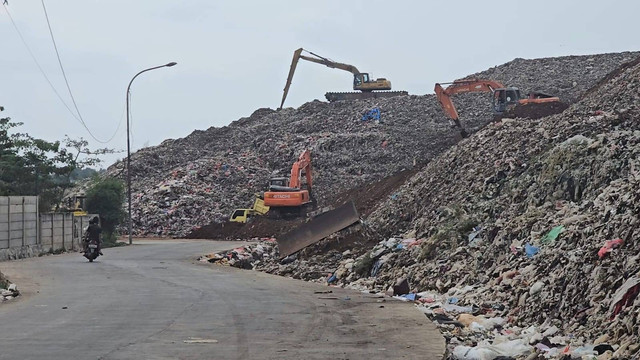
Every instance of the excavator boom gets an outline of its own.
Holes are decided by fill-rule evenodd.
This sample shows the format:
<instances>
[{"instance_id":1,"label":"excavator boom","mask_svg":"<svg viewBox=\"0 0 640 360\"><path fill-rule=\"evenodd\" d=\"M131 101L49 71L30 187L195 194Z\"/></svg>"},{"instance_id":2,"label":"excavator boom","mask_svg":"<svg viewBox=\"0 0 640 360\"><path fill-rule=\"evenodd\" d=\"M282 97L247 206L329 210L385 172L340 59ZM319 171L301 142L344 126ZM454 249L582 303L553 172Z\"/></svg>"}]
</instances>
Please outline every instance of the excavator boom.
<instances>
[{"instance_id":1,"label":"excavator boom","mask_svg":"<svg viewBox=\"0 0 640 360\"><path fill-rule=\"evenodd\" d=\"M306 150L301 153L297 162L293 164L291 171L289 185L293 188L300 188L301 184L300 181L302 172L306 173L305 174L307 187L311 191L312 183L311 154L309 150Z\"/></svg>"},{"instance_id":2,"label":"excavator boom","mask_svg":"<svg viewBox=\"0 0 640 360\"><path fill-rule=\"evenodd\" d=\"M444 111L454 122L458 122L458 113L450 97L455 94L473 92L492 92L499 88L504 88L504 85L498 82L490 80L482 80L474 79L472 80L458 80L451 83L442 83L446 85L450 84L445 90L440 83L436 83L434 90L441 105Z\"/></svg>"},{"instance_id":3,"label":"excavator boom","mask_svg":"<svg viewBox=\"0 0 640 360\"><path fill-rule=\"evenodd\" d=\"M531 104L550 104L549 108L555 108L554 113L564 108L553 105L559 103L559 98L540 92L533 92L529 94L527 98L523 98L518 88L512 87L506 87L502 84L496 81L491 80L471 79L469 80L458 80L451 83L444 83L450 85L446 88L442 88L442 84L436 83L434 90L441 105L444 111L451 120L455 126L459 128L463 137L466 137L466 131L462 128L457 111L450 97L455 94L473 92L493 92L493 106L495 114L500 114L516 106Z\"/></svg>"},{"instance_id":4,"label":"excavator boom","mask_svg":"<svg viewBox=\"0 0 640 360\"><path fill-rule=\"evenodd\" d=\"M290 88L295 70L300 59L327 66L328 67L347 71L353 74L354 78L353 89L362 91L362 93L328 93L324 96L330 101L347 100L351 100L376 97L388 97L409 94L405 91L397 92L381 92L387 90L391 90L391 82L383 78L374 80L370 78L368 73L362 73L353 65L337 62L309 51L299 48L294 53L279 109L282 109ZM368 94L374 91L380 91L375 95ZM305 50L310 56L301 54ZM335 96L332 94L339 94Z\"/></svg>"}]
</instances>

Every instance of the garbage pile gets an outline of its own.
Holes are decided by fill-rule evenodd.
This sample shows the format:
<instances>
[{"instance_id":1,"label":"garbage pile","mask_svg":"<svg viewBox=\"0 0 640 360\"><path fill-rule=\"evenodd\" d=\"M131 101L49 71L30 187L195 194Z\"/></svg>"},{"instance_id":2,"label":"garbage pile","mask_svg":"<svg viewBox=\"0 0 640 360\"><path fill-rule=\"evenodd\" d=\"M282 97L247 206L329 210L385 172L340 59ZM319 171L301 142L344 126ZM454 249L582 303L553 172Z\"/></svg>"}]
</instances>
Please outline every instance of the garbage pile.
<instances>
[{"instance_id":1,"label":"garbage pile","mask_svg":"<svg viewBox=\"0 0 640 360\"><path fill-rule=\"evenodd\" d=\"M503 119L486 127L435 158L378 207L365 221L370 233L378 237L378 244L368 249L355 247L349 250L321 252L308 249L277 263L277 247L263 243L244 247L244 267L339 286L392 295L415 303L440 326L447 340L451 359L536 359L541 358L640 359L640 159L640 63L639 59L622 67L563 113L535 120Z\"/></svg>"},{"instance_id":2,"label":"garbage pile","mask_svg":"<svg viewBox=\"0 0 640 360\"><path fill-rule=\"evenodd\" d=\"M19 291L16 284L12 283L0 272L0 303L10 300L20 295Z\"/></svg>"},{"instance_id":3,"label":"garbage pile","mask_svg":"<svg viewBox=\"0 0 640 360\"><path fill-rule=\"evenodd\" d=\"M618 71L617 75L593 90L563 113L542 119L522 121L507 119L491 125L455 146L429 164L398 191L398 197L383 204L367 219L374 230L386 237L397 234L424 239L419 247L388 255L375 278L375 283L385 286L405 277L418 290L433 290L442 293L471 286L460 305L481 307L487 305L504 307L497 315L508 319L509 324L525 329L532 325L558 328L558 333L568 337L568 342L535 343L541 353L553 345L590 346L603 337L615 348L615 358L631 358L639 349L640 303L640 234L638 230L640 203L640 63L636 61ZM475 342L457 338L459 343L469 346Z\"/></svg>"},{"instance_id":4,"label":"garbage pile","mask_svg":"<svg viewBox=\"0 0 640 360\"><path fill-rule=\"evenodd\" d=\"M315 191L319 206L330 205L335 195L364 184L381 179L402 170L421 166L460 140L459 132L451 128L434 95L425 95L329 103L314 101L295 109L287 108L277 112L270 109L258 109L250 117L237 120L228 126L195 131L185 138L165 141L157 146L143 149L132 155L132 174L134 234L138 236L183 236L202 226L225 221L234 208L248 207L253 200L253 193L264 190L270 175L288 175L292 163L304 148L312 149ZM632 52L589 56L528 60L519 59L487 71L487 76L528 89L558 78L564 85L547 90L564 99L574 98L624 61L633 57ZM464 126L470 134L482 128L493 119L488 94L462 94L455 99ZM124 162L118 162L108 169L107 176L124 176Z\"/></svg>"}]
</instances>

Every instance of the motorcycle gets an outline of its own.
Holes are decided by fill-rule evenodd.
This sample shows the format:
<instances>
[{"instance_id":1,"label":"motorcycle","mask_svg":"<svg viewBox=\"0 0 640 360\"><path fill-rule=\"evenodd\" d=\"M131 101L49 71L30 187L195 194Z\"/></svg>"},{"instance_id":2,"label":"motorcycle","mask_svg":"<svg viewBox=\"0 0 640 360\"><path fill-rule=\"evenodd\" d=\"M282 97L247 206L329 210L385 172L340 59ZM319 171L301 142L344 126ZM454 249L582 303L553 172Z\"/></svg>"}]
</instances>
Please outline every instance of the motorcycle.
<instances>
[{"instance_id":1,"label":"motorcycle","mask_svg":"<svg viewBox=\"0 0 640 360\"><path fill-rule=\"evenodd\" d=\"M87 258L89 262L93 262L98 256L100 256L99 252L99 248L98 241L94 240L90 240L85 236L83 240L86 244L85 250L83 256Z\"/></svg>"}]
</instances>

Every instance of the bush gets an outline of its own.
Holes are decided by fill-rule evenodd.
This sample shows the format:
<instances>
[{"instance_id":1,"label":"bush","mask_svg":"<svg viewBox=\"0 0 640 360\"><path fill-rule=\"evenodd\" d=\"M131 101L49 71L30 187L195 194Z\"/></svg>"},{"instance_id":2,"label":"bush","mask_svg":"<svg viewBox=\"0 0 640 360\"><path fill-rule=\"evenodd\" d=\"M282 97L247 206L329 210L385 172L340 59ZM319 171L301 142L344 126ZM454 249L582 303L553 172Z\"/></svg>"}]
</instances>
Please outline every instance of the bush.
<instances>
[{"instance_id":1,"label":"bush","mask_svg":"<svg viewBox=\"0 0 640 360\"><path fill-rule=\"evenodd\" d=\"M105 178L99 180L90 187L86 194L86 205L88 213L94 213L99 214L101 221L103 232L102 236L105 247L114 246L117 238L116 228L124 218L125 213L122 208L125 198L123 181L113 178Z\"/></svg>"}]
</instances>

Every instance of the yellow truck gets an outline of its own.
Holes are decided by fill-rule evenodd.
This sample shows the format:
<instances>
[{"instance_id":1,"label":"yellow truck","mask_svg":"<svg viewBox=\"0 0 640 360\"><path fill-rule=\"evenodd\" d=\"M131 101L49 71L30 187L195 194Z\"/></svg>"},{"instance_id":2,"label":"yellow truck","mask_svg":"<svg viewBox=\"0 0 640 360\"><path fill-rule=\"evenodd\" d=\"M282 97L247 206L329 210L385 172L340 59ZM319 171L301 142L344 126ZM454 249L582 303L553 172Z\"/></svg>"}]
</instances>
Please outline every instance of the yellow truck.
<instances>
[{"instance_id":1,"label":"yellow truck","mask_svg":"<svg viewBox=\"0 0 640 360\"><path fill-rule=\"evenodd\" d=\"M246 223L250 217L258 215L263 215L268 212L270 207L265 205L263 199L258 196L257 195L253 204L252 208L246 209L235 209L232 214L229 221L232 222Z\"/></svg>"}]
</instances>

